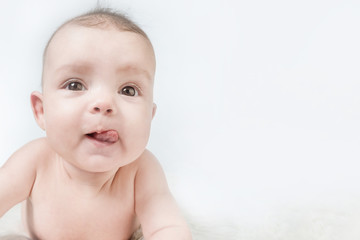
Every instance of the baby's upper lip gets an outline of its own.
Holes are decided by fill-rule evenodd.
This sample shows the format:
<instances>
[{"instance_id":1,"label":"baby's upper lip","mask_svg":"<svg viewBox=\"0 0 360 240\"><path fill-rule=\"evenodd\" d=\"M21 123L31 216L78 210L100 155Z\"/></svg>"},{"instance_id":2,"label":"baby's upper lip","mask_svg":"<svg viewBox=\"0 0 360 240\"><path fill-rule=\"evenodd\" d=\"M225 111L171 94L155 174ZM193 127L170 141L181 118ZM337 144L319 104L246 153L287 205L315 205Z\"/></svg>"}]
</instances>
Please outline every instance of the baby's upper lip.
<instances>
[{"instance_id":1,"label":"baby's upper lip","mask_svg":"<svg viewBox=\"0 0 360 240\"><path fill-rule=\"evenodd\" d=\"M86 132L86 135L97 133L100 133L113 130L113 131L117 131L116 130L110 127L106 127L99 125L95 125L92 127L88 128L88 130L84 132Z\"/></svg>"},{"instance_id":2,"label":"baby's upper lip","mask_svg":"<svg viewBox=\"0 0 360 240\"><path fill-rule=\"evenodd\" d=\"M111 129L103 129L99 130L96 130L90 131L87 133L85 134L88 135L89 135L97 133L101 133L113 130Z\"/></svg>"}]
</instances>

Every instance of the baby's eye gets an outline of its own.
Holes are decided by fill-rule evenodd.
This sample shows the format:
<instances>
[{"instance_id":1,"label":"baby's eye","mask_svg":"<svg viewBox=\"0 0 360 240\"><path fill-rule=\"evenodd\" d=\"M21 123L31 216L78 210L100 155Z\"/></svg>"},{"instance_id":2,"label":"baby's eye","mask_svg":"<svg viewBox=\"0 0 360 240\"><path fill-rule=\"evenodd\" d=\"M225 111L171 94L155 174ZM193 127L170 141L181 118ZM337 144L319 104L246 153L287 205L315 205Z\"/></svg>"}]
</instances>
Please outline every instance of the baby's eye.
<instances>
[{"instance_id":1,"label":"baby's eye","mask_svg":"<svg viewBox=\"0 0 360 240\"><path fill-rule=\"evenodd\" d=\"M135 89L136 88L131 86L127 86L121 89L121 94L128 96L136 96L138 95L138 91Z\"/></svg>"},{"instance_id":2,"label":"baby's eye","mask_svg":"<svg viewBox=\"0 0 360 240\"><path fill-rule=\"evenodd\" d=\"M68 83L65 87L65 89L73 91L84 91L85 89L84 85L82 83L74 81L75 82L72 82Z\"/></svg>"}]
</instances>

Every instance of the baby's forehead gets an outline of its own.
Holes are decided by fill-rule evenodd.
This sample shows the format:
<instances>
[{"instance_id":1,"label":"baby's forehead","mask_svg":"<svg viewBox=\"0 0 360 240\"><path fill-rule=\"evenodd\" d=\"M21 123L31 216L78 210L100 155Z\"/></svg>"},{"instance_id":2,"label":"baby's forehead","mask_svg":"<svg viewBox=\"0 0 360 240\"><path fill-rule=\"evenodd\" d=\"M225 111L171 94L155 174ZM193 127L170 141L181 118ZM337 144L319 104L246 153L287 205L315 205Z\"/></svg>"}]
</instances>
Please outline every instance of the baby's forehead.
<instances>
[{"instance_id":1,"label":"baby's forehead","mask_svg":"<svg viewBox=\"0 0 360 240\"><path fill-rule=\"evenodd\" d=\"M151 45L139 34L127 31L123 31L112 27L105 28L87 27L70 24L59 29L50 42L47 51L44 56L43 75L43 84L49 73L58 75L65 72L69 73L88 74L101 70L107 69L109 71L121 74L144 75L145 74L147 79L153 79L155 71L155 56Z\"/></svg>"},{"instance_id":2,"label":"baby's forehead","mask_svg":"<svg viewBox=\"0 0 360 240\"><path fill-rule=\"evenodd\" d=\"M55 31L54 33L48 42L44 51L44 61L45 59L49 49L50 49L54 46L52 45L57 45L59 39L69 39L77 33L79 29L92 29L97 30L95 29L108 30L116 30L115 28L111 26L103 27L93 26L95 27L89 27L76 24L70 22L70 23L65 24ZM99 34L101 34L100 31ZM60 46L55 46L58 47Z\"/></svg>"},{"instance_id":3,"label":"baby's forehead","mask_svg":"<svg viewBox=\"0 0 360 240\"><path fill-rule=\"evenodd\" d=\"M99 49L105 49L107 44L111 43L113 44L111 49L112 53L119 45L123 49L136 46L133 52L136 55L138 49L146 49L146 52L150 51L154 56L154 51L152 45L148 39L137 33L120 29L110 25L99 27L98 26L90 27L73 24L68 24L61 27L53 36L49 42L44 53L44 64L50 55L52 59L58 57L55 55L64 55L64 53L69 53L68 49L71 48L76 52L81 50L85 45L90 45L94 48L86 48L87 51L95 51Z\"/></svg>"},{"instance_id":4,"label":"baby's forehead","mask_svg":"<svg viewBox=\"0 0 360 240\"><path fill-rule=\"evenodd\" d=\"M142 41L147 48L151 49L152 53L155 54L153 47L150 41L146 35L145 36L138 32L131 31L127 29L123 29L116 25L109 23L102 23L101 25L89 26L80 25L75 23L70 22L63 25L53 34L45 48L43 56L43 64L45 64L47 60L48 56L48 52L52 49L61 49L66 48L67 42L72 41L73 36L79 35L79 32L86 32L91 31L91 34L94 35L102 36L106 34L109 35L115 35L118 33L130 33L131 35L135 35L139 37L145 41ZM113 36L108 36L111 38ZM91 41L91 39L88 40Z\"/></svg>"}]
</instances>

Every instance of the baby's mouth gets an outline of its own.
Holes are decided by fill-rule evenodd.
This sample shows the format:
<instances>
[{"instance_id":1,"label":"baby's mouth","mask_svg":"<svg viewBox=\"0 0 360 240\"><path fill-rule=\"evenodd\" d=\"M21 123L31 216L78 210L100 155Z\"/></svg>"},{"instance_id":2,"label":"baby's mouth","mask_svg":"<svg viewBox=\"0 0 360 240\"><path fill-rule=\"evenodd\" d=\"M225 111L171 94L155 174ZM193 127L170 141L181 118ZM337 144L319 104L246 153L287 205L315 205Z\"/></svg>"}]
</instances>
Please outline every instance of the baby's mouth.
<instances>
[{"instance_id":1,"label":"baby's mouth","mask_svg":"<svg viewBox=\"0 0 360 240\"><path fill-rule=\"evenodd\" d=\"M110 143L114 143L119 140L119 136L117 132L118 131L112 130L106 130L108 131L96 132L95 132L87 134L85 135L87 136L98 141L103 142Z\"/></svg>"}]
</instances>

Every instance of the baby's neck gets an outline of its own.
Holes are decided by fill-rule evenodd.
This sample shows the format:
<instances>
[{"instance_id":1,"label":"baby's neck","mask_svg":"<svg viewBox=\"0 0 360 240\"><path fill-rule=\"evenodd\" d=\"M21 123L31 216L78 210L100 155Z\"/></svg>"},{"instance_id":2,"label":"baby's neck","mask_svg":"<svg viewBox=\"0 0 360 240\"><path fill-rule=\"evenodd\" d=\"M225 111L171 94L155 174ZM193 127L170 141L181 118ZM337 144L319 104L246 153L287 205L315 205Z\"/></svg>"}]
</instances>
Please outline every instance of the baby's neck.
<instances>
[{"instance_id":1,"label":"baby's neck","mask_svg":"<svg viewBox=\"0 0 360 240\"><path fill-rule=\"evenodd\" d=\"M85 196L91 197L95 197L102 193L110 190L111 184L116 175L118 169L110 172L88 172L78 168L60 157L59 156L57 162L60 172L60 176L65 183L75 188L78 193Z\"/></svg>"}]
</instances>

